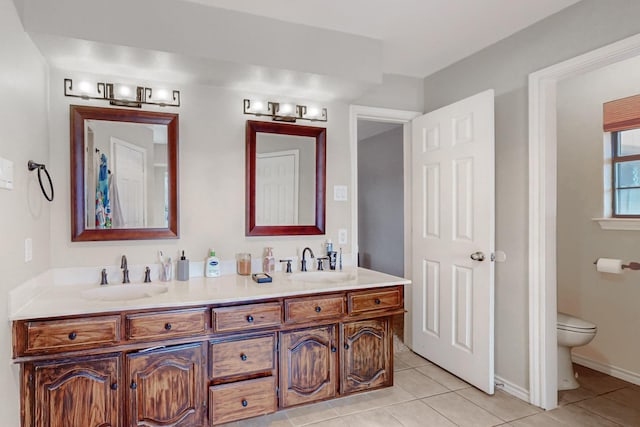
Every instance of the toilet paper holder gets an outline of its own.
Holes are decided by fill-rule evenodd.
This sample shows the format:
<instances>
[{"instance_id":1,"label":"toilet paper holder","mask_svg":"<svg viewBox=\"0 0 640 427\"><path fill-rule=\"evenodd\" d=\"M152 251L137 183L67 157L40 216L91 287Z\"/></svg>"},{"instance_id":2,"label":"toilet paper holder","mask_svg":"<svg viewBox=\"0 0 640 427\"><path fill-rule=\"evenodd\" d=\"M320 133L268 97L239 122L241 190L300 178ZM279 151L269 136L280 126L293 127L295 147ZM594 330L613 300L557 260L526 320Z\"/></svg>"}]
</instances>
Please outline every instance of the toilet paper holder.
<instances>
[{"instance_id":1,"label":"toilet paper holder","mask_svg":"<svg viewBox=\"0 0 640 427\"><path fill-rule=\"evenodd\" d=\"M640 263L636 262L630 262L627 264L622 264L622 266L621 266L623 270L625 269L636 270L640 270ZM593 264L596 265L598 261L597 259Z\"/></svg>"}]
</instances>

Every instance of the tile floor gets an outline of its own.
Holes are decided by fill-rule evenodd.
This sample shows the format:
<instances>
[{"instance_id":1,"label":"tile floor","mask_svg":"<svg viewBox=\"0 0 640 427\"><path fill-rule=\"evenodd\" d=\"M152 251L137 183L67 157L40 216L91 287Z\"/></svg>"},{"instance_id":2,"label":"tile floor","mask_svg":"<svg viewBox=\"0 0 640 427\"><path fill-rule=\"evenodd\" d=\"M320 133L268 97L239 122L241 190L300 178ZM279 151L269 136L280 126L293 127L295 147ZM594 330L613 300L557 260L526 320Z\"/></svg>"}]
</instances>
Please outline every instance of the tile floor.
<instances>
[{"instance_id":1,"label":"tile floor","mask_svg":"<svg viewBox=\"0 0 640 427\"><path fill-rule=\"evenodd\" d=\"M409 351L395 354L395 385L389 388L292 409L270 415L224 425L243 427L292 427L303 426L326 427L394 427L511 426L515 427L538 426L548 427L563 426L587 427L592 426L640 426L640 387L581 366L576 365L581 388L559 393L559 408L546 412L499 390L492 396L488 396L426 360Z\"/></svg>"}]
</instances>

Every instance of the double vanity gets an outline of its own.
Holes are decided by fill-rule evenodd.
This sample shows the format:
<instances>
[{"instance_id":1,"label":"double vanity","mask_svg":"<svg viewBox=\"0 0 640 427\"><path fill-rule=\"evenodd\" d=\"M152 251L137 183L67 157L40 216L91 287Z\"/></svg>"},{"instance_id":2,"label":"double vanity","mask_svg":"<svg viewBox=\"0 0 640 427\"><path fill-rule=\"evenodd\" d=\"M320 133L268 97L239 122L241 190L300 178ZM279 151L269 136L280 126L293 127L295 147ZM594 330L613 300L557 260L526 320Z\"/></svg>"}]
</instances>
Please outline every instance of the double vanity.
<instances>
[{"instance_id":1,"label":"double vanity","mask_svg":"<svg viewBox=\"0 0 640 427\"><path fill-rule=\"evenodd\" d=\"M46 284L46 277L31 286L32 296L12 309L14 361L21 366L22 426L194 426L216 425L274 412L278 410L393 385L392 316L404 313L404 287L409 280L355 267L341 272L276 273L272 283L257 284L247 276L228 275L217 278L192 278L186 282L120 285Z\"/></svg>"}]
</instances>

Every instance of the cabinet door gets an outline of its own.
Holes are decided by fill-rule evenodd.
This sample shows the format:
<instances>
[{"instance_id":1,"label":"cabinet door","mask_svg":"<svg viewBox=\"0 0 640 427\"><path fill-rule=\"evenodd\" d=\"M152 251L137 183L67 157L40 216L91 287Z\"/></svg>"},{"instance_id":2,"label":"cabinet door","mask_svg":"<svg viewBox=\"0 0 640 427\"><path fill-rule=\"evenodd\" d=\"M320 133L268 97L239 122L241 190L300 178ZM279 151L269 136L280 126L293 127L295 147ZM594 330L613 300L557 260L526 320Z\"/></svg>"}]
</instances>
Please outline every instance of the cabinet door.
<instances>
[{"instance_id":1,"label":"cabinet door","mask_svg":"<svg viewBox=\"0 0 640 427\"><path fill-rule=\"evenodd\" d=\"M391 344L390 323L388 318L382 318L346 323L342 325L342 336L344 347L341 351L341 393L344 394L392 384L391 362Z\"/></svg>"},{"instance_id":2,"label":"cabinet door","mask_svg":"<svg viewBox=\"0 0 640 427\"><path fill-rule=\"evenodd\" d=\"M334 397L336 393L337 375L336 369L335 324L323 327L283 332L280 336L280 380L281 406L286 407Z\"/></svg>"},{"instance_id":3,"label":"cabinet door","mask_svg":"<svg viewBox=\"0 0 640 427\"><path fill-rule=\"evenodd\" d=\"M176 426L189 427L203 425L205 411L203 366L204 343L199 343L130 354L127 355L127 390L129 406L128 426Z\"/></svg>"},{"instance_id":4,"label":"cabinet door","mask_svg":"<svg viewBox=\"0 0 640 427\"><path fill-rule=\"evenodd\" d=\"M120 394L118 390L118 384L120 360L120 356L109 356L82 360L35 364L34 371L35 402L33 404L35 420L34 425L38 427L64 427L75 426L98 427L115 427L120 425Z\"/></svg>"}]
</instances>

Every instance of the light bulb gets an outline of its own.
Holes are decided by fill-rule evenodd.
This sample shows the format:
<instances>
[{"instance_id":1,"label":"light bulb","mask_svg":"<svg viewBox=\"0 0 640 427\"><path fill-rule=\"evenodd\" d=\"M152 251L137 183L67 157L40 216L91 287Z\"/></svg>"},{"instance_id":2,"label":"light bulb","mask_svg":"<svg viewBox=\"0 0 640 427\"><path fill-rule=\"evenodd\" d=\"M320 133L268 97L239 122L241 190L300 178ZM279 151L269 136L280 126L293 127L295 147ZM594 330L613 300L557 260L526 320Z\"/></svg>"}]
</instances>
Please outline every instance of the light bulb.
<instances>
[{"instance_id":1,"label":"light bulb","mask_svg":"<svg viewBox=\"0 0 640 427\"><path fill-rule=\"evenodd\" d=\"M281 104L280 109L280 113L286 115L288 115L292 113L293 111L293 106L290 104Z\"/></svg>"},{"instance_id":2,"label":"light bulb","mask_svg":"<svg viewBox=\"0 0 640 427\"><path fill-rule=\"evenodd\" d=\"M86 94L90 92L92 87L90 83L86 81L81 81L78 86L79 92L83 94Z\"/></svg>"},{"instance_id":3,"label":"light bulb","mask_svg":"<svg viewBox=\"0 0 640 427\"><path fill-rule=\"evenodd\" d=\"M310 107L307 111L307 116L312 117L316 117L319 115L319 111L318 108L314 107Z\"/></svg>"},{"instance_id":4,"label":"light bulb","mask_svg":"<svg viewBox=\"0 0 640 427\"><path fill-rule=\"evenodd\" d=\"M129 86L121 85L120 85L118 89L118 91L119 97L124 98L130 98L131 96L132 91L130 87Z\"/></svg>"},{"instance_id":5,"label":"light bulb","mask_svg":"<svg viewBox=\"0 0 640 427\"><path fill-rule=\"evenodd\" d=\"M253 101L251 110L258 112L263 110L264 108L264 104L260 101Z\"/></svg>"},{"instance_id":6,"label":"light bulb","mask_svg":"<svg viewBox=\"0 0 640 427\"><path fill-rule=\"evenodd\" d=\"M160 89L156 91L156 97L158 100L165 101L169 100L169 94L167 90L163 89Z\"/></svg>"}]
</instances>

